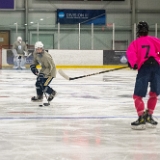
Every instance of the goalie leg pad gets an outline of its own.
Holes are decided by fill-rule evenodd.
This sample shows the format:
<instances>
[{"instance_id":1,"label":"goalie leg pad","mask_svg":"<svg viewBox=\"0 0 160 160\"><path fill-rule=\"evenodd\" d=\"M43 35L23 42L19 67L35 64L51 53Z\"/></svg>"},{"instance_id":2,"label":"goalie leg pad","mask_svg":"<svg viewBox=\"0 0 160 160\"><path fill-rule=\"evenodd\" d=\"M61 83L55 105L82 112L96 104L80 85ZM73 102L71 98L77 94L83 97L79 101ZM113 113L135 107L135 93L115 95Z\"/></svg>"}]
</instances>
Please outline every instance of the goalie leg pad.
<instances>
[{"instance_id":1,"label":"goalie leg pad","mask_svg":"<svg viewBox=\"0 0 160 160\"><path fill-rule=\"evenodd\" d=\"M20 61L17 56L13 58L14 67L13 65L13 67L14 69L18 69L19 67Z\"/></svg>"},{"instance_id":2,"label":"goalie leg pad","mask_svg":"<svg viewBox=\"0 0 160 160\"><path fill-rule=\"evenodd\" d=\"M21 59L20 64L20 68L25 69L26 67L25 68L26 58L22 56Z\"/></svg>"}]
</instances>

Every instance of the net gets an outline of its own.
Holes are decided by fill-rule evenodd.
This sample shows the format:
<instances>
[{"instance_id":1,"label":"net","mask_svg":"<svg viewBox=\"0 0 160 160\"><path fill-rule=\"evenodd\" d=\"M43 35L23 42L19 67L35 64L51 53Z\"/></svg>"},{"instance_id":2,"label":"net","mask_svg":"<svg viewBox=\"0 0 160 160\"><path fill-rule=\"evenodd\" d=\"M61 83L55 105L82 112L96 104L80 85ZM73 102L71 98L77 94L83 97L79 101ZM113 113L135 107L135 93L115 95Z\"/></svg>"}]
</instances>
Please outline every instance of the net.
<instances>
[{"instance_id":1,"label":"net","mask_svg":"<svg viewBox=\"0 0 160 160\"><path fill-rule=\"evenodd\" d=\"M14 69L14 55L12 47L12 45L2 45L4 46L0 46L0 69ZM29 68L29 67L32 62L33 57L31 54L30 56L26 58L26 60L25 67L28 68ZM34 49L33 50L34 46L29 45L27 46L28 50L28 53L33 53Z\"/></svg>"}]
</instances>

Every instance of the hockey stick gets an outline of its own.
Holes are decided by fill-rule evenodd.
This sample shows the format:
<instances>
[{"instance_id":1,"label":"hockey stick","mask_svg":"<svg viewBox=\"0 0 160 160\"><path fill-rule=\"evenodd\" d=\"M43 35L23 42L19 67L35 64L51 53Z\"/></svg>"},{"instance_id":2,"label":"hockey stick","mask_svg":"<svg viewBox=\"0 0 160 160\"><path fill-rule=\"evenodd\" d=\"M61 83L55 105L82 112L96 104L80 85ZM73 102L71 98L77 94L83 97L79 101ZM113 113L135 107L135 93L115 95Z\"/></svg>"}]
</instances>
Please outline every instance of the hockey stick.
<instances>
[{"instance_id":1,"label":"hockey stick","mask_svg":"<svg viewBox=\"0 0 160 160\"><path fill-rule=\"evenodd\" d=\"M26 51L22 51L24 52L24 56L27 58L31 56L33 54L31 53L27 53Z\"/></svg>"},{"instance_id":2,"label":"hockey stick","mask_svg":"<svg viewBox=\"0 0 160 160\"><path fill-rule=\"evenodd\" d=\"M43 90L43 94L44 94L46 99L48 103L44 103L41 105L39 105L39 107L43 107L43 104L45 106L49 106L50 104L47 98L47 96L45 92Z\"/></svg>"},{"instance_id":3,"label":"hockey stick","mask_svg":"<svg viewBox=\"0 0 160 160\"><path fill-rule=\"evenodd\" d=\"M27 57L27 58L31 56L32 54L33 53L29 53Z\"/></svg>"},{"instance_id":4,"label":"hockey stick","mask_svg":"<svg viewBox=\"0 0 160 160\"><path fill-rule=\"evenodd\" d=\"M44 94L48 103L43 103L44 106L49 106L50 104L47 97L46 93L43 91Z\"/></svg>"},{"instance_id":5,"label":"hockey stick","mask_svg":"<svg viewBox=\"0 0 160 160\"><path fill-rule=\"evenodd\" d=\"M84 75L76 77L72 77L72 78L67 75L63 72L64 71L60 69L59 71L58 71L61 76L68 80L73 80L86 77L94 75L96 75L108 72L119 70L124 69L129 67L127 66L123 66L123 67L112 69L111 70L107 70L99 72L86 75Z\"/></svg>"}]
</instances>

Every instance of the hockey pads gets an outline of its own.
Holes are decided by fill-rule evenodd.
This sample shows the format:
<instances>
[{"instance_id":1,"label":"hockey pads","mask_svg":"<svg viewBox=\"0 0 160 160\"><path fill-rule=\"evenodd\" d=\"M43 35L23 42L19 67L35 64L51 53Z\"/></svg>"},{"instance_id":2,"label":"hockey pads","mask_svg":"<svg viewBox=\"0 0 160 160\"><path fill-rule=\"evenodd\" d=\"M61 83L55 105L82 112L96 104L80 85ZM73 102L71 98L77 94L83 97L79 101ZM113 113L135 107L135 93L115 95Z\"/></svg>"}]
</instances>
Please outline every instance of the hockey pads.
<instances>
[{"instance_id":1,"label":"hockey pads","mask_svg":"<svg viewBox=\"0 0 160 160\"><path fill-rule=\"evenodd\" d=\"M129 67L134 70L137 70L138 68L137 64L134 65L134 67L131 66L129 62L128 63L128 67Z\"/></svg>"},{"instance_id":2,"label":"hockey pads","mask_svg":"<svg viewBox=\"0 0 160 160\"><path fill-rule=\"evenodd\" d=\"M37 82L41 85L39 86L43 86L44 82L44 74L43 73L39 73L38 77L37 78Z\"/></svg>"},{"instance_id":3,"label":"hockey pads","mask_svg":"<svg viewBox=\"0 0 160 160\"><path fill-rule=\"evenodd\" d=\"M37 67L36 69L36 65L32 64L33 65L30 65L31 70L33 74L38 75L38 72L39 74Z\"/></svg>"}]
</instances>

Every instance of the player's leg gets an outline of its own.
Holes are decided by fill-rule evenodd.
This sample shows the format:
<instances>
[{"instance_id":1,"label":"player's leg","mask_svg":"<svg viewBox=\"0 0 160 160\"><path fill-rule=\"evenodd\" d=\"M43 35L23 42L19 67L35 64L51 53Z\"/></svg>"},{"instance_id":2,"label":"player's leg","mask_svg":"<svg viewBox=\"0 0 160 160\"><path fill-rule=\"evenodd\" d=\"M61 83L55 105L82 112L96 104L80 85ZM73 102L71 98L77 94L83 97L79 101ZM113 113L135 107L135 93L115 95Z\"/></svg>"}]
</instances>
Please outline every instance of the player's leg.
<instances>
[{"instance_id":1,"label":"player's leg","mask_svg":"<svg viewBox=\"0 0 160 160\"><path fill-rule=\"evenodd\" d=\"M152 116L154 112L157 102L157 98L160 93L160 81L159 83L160 77L160 69L158 64L152 67L153 68L153 72L150 82L150 87L149 98L147 104L146 117L146 121L149 127L157 127L155 126L159 123L155 121Z\"/></svg>"},{"instance_id":2,"label":"player's leg","mask_svg":"<svg viewBox=\"0 0 160 160\"><path fill-rule=\"evenodd\" d=\"M18 56L17 59L17 64L19 69L21 69L20 65L21 63L22 56Z\"/></svg>"},{"instance_id":3,"label":"player's leg","mask_svg":"<svg viewBox=\"0 0 160 160\"><path fill-rule=\"evenodd\" d=\"M149 94L149 98L147 102L147 107L148 113L152 115L155 109L157 102L157 94L155 92L151 92L150 90Z\"/></svg>"},{"instance_id":4,"label":"player's leg","mask_svg":"<svg viewBox=\"0 0 160 160\"><path fill-rule=\"evenodd\" d=\"M159 122L156 122L153 118L153 116L152 116L156 106L157 102L157 94L155 92L151 92L150 90L149 94L149 98L147 104L147 110L145 112L145 117L147 125L147 126L152 127L156 127L158 123Z\"/></svg>"},{"instance_id":5,"label":"player's leg","mask_svg":"<svg viewBox=\"0 0 160 160\"><path fill-rule=\"evenodd\" d=\"M15 56L13 59L13 65L14 63L13 69L18 69L19 67L19 61L18 56Z\"/></svg>"},{"instance_id":6,"label":"player's leg","mask_svg":"<svg viewBox=\"0 0 160 160\"><path fill-rule=\"evenodd\" d=\"M41 102L43 99L43 86L42 88L43 82L41 82L38 78L35 85L36 86L36 90L37 96L32 97L31 100L34 102Z\"/></svg>"},{"instance_id":7,"label":"player's leg","mask_svg":"<svg viewBox=\"0 0 160 160\"><path fill-rule=\"evenodd\" d=\"M21 58L20 65L21 70L22 69L26 69L25 65L26 61L26 59L23 55Z\"/></svg>"},{"instance_id":8,"label":"player's leg","mask_svg":"<svg viewBox=\"0 0 160 160\"><path fill-rule=\"evenodd\" d=\"M49 93L48 101L52 101L56 94L56 91L52 89L49 85L53 79L53 77L49 77L45 80L44 85L44 93L45 91L48 95Z\"/></svg>"},{"instance_id":9,"label":"player's leg","mask_svg":"<svg viewBox=\"0 0 160 160\"><path fill-rule=\"evenodd\" d=\"M13 69L17 69L18 67L18 55L16 49L12 49L13 57Z\"/></svg>"},{"instance_id":10,"label":"player's leg","mask_svg":"<svg viewBox=\"0 0 160 160\"><path fill-rule=\"evenodd\" d=\"M145 122L146 124L144 112L145 110L145 105L143 99L143 97L145 97L147 92L149 77L150 73L146 72L146 68L145 67L141 67L143 68L139 70L137 75L136 80L134 91L134 93L133 97L136 111L138 116L138 119L135 121L131 123L131 127L134 129L145 129Z\"/></svg>"},{"instance_id":11,"label":"player's leg","mask_svg":"<svg viewBox=\"0 0 160 160\"><path fill-rule=\"evenodd\" d=\"M145 125L146 121L145 123L144 111L145 107L144 108L144 103L142 97L134 95L133 96L134 102L136 110L138 115L138 119L135 121L131 123L131 128L134 129L145 129Z\"/></svg>"}]
</instances>

